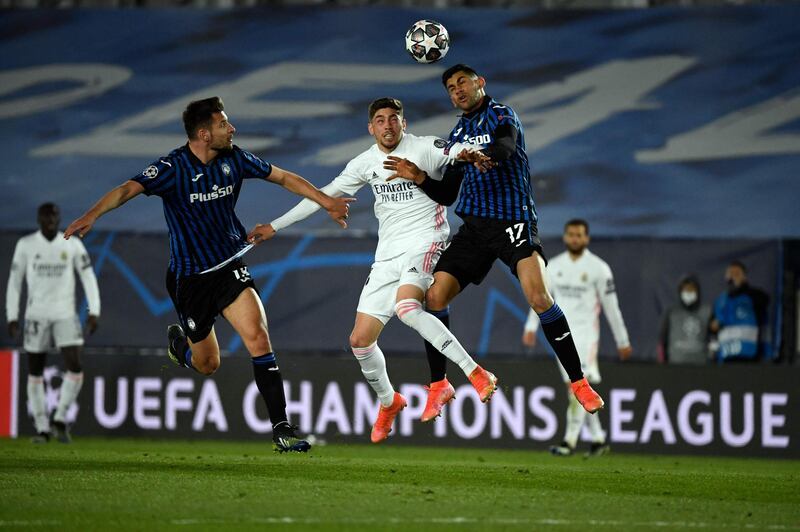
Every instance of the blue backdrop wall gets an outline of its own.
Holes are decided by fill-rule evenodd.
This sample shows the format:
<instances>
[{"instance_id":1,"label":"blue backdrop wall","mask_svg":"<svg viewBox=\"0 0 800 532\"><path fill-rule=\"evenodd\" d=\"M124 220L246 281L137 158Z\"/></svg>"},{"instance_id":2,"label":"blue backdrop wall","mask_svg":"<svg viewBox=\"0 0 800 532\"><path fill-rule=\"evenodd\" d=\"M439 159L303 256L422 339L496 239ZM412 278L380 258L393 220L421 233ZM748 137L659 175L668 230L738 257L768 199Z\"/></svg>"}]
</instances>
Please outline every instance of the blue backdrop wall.
<instances>
[{"instance_id":1,"label":"blue backdrop wall","mask_svg":"<svg viewBox=\"0 0 800 532\"><path fill-rule=\"evenodd\" d=\"M756 237L800 236L797 175L800 159L800 26L800 5L690 9L546 12L522 10L272 9L249 11L157 10L4 12L0 25L0 184L3 190L2 228L27 228L34 222L34 207L46 199L60 203L68 220L78 215L102 192L141 171L149 162L184 142L179 113L190 99L221 94L238 129L236 142L282 167L298 171L320 186L329 182L350 158L371 144L366 131L366 105L377 96L391 95L404 99L412 132L446 136L457 119L438 78L445 67L467 61L487 76L489 93L516 109L525 125L543 234L558 234L565 219L578 215L589 218L597 235ZM449 28L454 46L442 64L416 65L402 50L405 28L419 18L437 18ZM295 199L272 185L247 185L239 204L244 225L267 221L283 212ZM158 200L139 199L103 220L101 229L165 230ZM374 230L370 197L363 194L352 219L355 229ZM320 216L308 221L303 227L332 227Z\"/></svg>"}]
</instances>

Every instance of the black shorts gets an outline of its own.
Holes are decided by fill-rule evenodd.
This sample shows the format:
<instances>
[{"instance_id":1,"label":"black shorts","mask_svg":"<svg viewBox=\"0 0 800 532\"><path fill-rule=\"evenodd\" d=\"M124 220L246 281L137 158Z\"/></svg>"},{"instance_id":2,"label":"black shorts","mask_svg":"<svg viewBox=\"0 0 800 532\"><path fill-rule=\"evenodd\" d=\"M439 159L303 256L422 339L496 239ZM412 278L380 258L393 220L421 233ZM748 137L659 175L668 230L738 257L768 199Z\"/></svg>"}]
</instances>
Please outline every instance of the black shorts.
<instances>
[{"instance_id":1,"label":"black shorts","mask_svg":"<svg viewBox=\"0 0 800 532\"><path fill-rule=\"evenodd\" d=\"M544 254L535 221L510 221L464 216L462 225L441 257L434 271L444 271L454 276L463 290L469 283L479 285L489 272L494 262L498 258L507 265L515 276L517 263L537 251L544 259Z\"/></svg>"},{"instance_id":2,"label":"black shorts","mask_svg":"<svg viewBox=\"0 0 800 532\"><path fill-rule=\"evenodd\" d=\"M194 343L204 340L211 332L217 316L228 306L235 301L239 294L247 288L257 289L245 265L241 260L235 260L219 270L203 274L197 274L179 278L168 268L166 276L166 286L178 315L180 323L190 340Z\"/></svg>"}]
</instances>

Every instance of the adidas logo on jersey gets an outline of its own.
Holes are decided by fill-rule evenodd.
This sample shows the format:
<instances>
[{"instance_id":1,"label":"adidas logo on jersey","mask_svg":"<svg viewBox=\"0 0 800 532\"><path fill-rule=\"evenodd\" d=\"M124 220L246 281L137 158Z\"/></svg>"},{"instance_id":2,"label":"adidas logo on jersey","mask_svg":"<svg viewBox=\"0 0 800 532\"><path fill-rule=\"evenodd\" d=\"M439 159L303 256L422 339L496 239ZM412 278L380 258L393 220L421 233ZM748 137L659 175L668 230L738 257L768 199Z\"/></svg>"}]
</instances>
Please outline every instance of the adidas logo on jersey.
<instances>
[{"instance_id":1,"label":"adidas logo on jersey","mask_svg":"<svg viewBox=\"0 0 800 532\"><path fill-rule=\"evenodd\" d=\"M416 267L411 267L408 271L408 273L418 273L418 269L417 271Z\"/></svg>"},{"instance_id":2,"label":"adidas logo on jersey","mask_svg":"<svg viewBox=\"0 0 800 532\"><path fill-rule=\"evenodd\" d=\"M234 186L232 184L225 187L219 187L218 185L214 185L211 192L207 193L191 193L189 197L190 203L194 203L196 201L205 202L221 198L232 194Z\"/></svg>"}]
</instances>

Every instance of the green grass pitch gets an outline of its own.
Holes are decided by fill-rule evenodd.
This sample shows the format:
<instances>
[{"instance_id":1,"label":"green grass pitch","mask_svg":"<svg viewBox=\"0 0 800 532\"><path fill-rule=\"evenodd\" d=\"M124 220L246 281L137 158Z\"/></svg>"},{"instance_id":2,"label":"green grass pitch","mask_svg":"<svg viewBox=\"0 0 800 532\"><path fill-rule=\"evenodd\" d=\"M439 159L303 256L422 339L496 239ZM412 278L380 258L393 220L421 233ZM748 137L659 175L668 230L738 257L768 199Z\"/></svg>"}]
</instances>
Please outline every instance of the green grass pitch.
<instances>
[{"instance_id":1,"label":"green grass pitch","mask_svg":"<svg viewBox=\"0 0 800 532\"><path fill-rule=\"evenodd\" d=\"M49 530L208 530L543 530L800 530L800 461L611 454L587 460L581 456L555 458L541 451L512 451L411 447L391 444L317 446L308 454L279 455L265 442L174 441L79 439L72 444L34 445L24 440L0 440L0 529Z\"/></svg>"}]
</instances>

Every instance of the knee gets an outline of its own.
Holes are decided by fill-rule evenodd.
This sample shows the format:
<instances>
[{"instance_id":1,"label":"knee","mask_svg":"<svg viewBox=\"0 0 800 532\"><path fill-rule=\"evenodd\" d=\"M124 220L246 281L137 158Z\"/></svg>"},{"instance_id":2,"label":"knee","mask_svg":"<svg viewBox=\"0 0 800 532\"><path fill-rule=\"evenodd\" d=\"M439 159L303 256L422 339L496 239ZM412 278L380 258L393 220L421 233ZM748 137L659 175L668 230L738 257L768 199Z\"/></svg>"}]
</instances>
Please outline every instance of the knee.
<instances>
[{"instance_id":1,"label":"knee","mask_svg":"<svg viewBox=\"0 0 800 532\"><path fill-rule=\"evenodd\" d=\"M351 348L365 348L370 346L374 341L365 332L353 330L350 335L349 340Z\"/></svg>"},{"instance_id":2,"label":"knee","mask_svg":"<svg viewBox=\"0 0 800 532\"><path fill-rule=\"evenodd\" d=\"M438 289L436 284L433 284L426 294L426 305L427 309L436 311L445 309L450 302L444 290Z\"/></svg>"},{"instance_id":3,"label":"knee","mask_svg":"<svg viewBox=\"0 0 800 532\"><path fill-rule=\"evenodd\" d=\"M196 370L200 373L204 375L209 376L215 373L219 367L221 362L219 357L210 357L198 363L193 360L193 365Z\"/></svg>"},{"instance_id":4,"label":"knee","mask_svg":"<svg viewBox=\"0 0 800 532\"><path fill-rule=\"evenodd\" d=\"M258 356L271 351L268 333L264 327L260 327L243 338L243 342L251 355Z\"/></svg>"},{"instance_id":5,"label":"knee","mask_svg":"<svg viewBox=\"0 0 800 532\"><path fill-rule=\"evenodd\" d=\"M82 368L78 354L73 356L65 357L65 366L67 370L73 373L80 373L82 370Z\"/></svg>"},{"instance_id":6,"label":"knee","mask_svg":"<svg viewBox=\"0 0 800 532\"><path fill-rule=\"evenodd\" d=\"M527 297L528 302L531 307L537 314L541 314L550 308L554 303L554 301L550 295L546 290L542 290L534 292Z\"/></svg>"}]
</instances>

